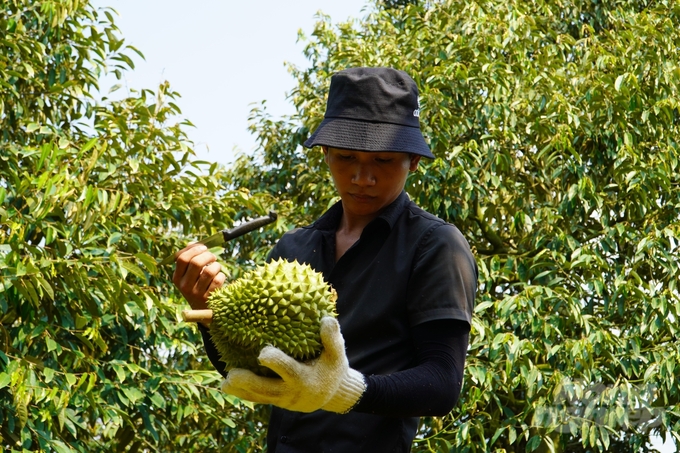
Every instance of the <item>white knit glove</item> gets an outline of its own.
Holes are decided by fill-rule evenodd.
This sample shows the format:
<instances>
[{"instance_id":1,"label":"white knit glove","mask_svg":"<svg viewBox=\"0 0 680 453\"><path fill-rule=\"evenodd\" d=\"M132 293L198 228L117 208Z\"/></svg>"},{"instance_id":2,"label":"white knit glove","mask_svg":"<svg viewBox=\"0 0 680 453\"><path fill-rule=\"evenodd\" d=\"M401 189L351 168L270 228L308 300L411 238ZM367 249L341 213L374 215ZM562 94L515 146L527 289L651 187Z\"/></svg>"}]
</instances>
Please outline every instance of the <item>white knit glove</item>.
<instances>
[{"instance_id":1,"label":"white knit glove","mask_svg":"<svg viewBox=\"0 0 680 453\"><path fill-rule=\"evenodd\" d=\"M271 404L288 410L302 412L311 412L321 409L342 414L350 411L359 400L367 387L363 375L350 367L345 352L344 340L337 320L331 317L324 317L321 321L321 337L323 348L321 355L317 358L307 362L299 362L284 353L278 348L269 345L263 348L258 358L260 364L269 368L278 374L281 378L262 377L243 369L233 369L229 371L227 377L222 383L222 390L241 399L263 404Z\"/></svg>"}]
</instances>

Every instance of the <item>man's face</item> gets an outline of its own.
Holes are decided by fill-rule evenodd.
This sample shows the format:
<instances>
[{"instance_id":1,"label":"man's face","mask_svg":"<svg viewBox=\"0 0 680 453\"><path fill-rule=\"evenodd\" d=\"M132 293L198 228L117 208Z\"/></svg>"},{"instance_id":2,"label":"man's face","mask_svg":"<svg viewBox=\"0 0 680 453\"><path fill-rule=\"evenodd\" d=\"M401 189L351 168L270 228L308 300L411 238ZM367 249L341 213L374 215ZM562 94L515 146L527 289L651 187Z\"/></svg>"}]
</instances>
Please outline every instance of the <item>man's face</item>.
<instances>
[{"instance_id":1,"label":"man's face","mask_svg":"<svg viewBox=\"0 0 680 453\"><path fill-rule=\"evenodd\" d=\"M328 165L336 187L342 200L345 213L349 215L372 218L378 216L380 211L394 201L403 190L408 173L416 169L420 159L419 155L397 152L367 152L323 147L325 161Z\"/></svg>"}]
</instances>

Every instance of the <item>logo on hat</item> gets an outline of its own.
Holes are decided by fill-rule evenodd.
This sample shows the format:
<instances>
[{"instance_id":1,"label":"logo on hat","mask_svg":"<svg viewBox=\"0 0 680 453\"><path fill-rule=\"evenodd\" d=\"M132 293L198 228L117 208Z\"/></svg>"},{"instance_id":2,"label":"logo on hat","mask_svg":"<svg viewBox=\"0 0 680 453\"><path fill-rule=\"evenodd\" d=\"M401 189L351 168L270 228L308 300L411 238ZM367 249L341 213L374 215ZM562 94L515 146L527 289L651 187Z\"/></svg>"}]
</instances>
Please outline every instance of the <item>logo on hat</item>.
<instances>
[{"instance_id":1,"label":"logo on hat","mask_svg":"<svg viewBox=\"0 0 680 453\"><path fill-rule=\"evenodd\" d=\"M420 104L419 97L418 95L417 100L418 108L413 111L413 116L415 117L419 117L420 109Z\"/></svg>"}]
</instances>

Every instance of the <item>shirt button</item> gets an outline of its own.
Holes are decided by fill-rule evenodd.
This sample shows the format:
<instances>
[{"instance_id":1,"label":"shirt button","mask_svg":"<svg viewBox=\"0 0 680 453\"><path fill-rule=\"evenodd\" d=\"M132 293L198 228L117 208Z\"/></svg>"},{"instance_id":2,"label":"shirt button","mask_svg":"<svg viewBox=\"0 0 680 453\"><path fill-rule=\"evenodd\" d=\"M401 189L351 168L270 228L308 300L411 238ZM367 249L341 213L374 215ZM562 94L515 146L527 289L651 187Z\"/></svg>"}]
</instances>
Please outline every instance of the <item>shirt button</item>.
<instances>
[{"instance_id":1,"label":"shirt button","mask_svg":"<svg viewBox=\"0 0 680 453\"><path fill-rule=\"evenodd\" d=\"M287 436L281 436L280 441L285 444L288 440Z\"/></svg>"}]
</instances>

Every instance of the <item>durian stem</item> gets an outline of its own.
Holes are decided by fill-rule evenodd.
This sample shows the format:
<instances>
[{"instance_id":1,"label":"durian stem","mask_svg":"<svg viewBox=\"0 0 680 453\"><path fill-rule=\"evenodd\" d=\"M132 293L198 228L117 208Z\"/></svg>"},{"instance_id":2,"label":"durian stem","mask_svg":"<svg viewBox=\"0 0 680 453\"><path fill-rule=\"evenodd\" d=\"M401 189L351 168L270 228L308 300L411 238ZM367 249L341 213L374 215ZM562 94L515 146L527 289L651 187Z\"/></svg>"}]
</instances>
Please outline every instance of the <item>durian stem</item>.
<instances>
[{"instance_id":1,"label":"durian stem","mask_svg":"<svg viewBox=\"0 0 680 453\"><path fill-rule=\"evenodd\" d=\"M182 316L185 322L197 322L210 323L213 315L213 311L209 309L202 309L198 310L182 310Z\"/></svg>"}]
</instances>

